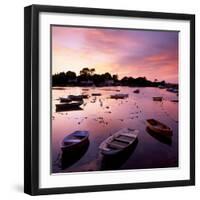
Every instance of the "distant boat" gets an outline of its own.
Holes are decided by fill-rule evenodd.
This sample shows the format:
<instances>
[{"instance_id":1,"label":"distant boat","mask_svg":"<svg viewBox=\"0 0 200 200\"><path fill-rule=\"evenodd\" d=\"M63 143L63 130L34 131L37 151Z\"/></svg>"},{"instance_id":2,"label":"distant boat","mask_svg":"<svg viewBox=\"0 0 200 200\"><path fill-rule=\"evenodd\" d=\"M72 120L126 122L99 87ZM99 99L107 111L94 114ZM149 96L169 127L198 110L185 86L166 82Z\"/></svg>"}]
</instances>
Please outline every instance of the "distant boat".
<instances>
[{"instance_id":1,"label":"distant boat","mask_svg":"<svg viewBox=\"0 0 200 200\"><path fill-rule=\"evenodd\" d=\"M80 108L80 107L83 103L83 101L76 101L78 102L74 102L64 103L56 104L56 111L60 111L65 110L63 111L70 110L75 110L79 108Z\"/></svg>"},{"instance_id":2,"label":"distant boat","mask_svg":"<svg viewBox=\"0 0 200 200\"><path fill-rule=\"evenodd\" d=\"M61 87L52 87L53 90L65 90L67 88Z\"/></svg>"},{"instance_id":3,"label":"distant boat","mask_svg":"<svg viewBox=\"0 0 200 200\"><path fill-rule=\"evenodd\" d=\"M71 102L72 100L68 97L61 97L59 98L61 103L66 102Z\"/></svg>"},{"instance_id":4,"label":"distant boat","mask_svg":"<svg viewBox=\"0 0 200 200\"><path fill-rule=\"evenodd\" d=\"M156 133L162 134L168 136L172 136L173 132L172 134L172 129L170 128L166 125L162 123L157 120L153 119L147 119L146 122L148 128L152 131Z\"/></svg>"},{"instance_id":5,"label":"distant boat","mask_svg":"<svg viewBox=\"0 0 200 200\"><path fill-rule=\"evenodd\" d=\"M177 93L178 93L178 89L174 88L168 88L166 89L168 92Z\"/></svg>"},{"instance_id":6,"label":"distant boat","mask_svg":"<svg viewBox=\"0 0 200 200\"><path fill-rule=\"evenodd\" d=\"M83 98L83 96L81 95L70 95L67 97L73 101L81 101Z\"/></svg>"},{"instance_id":7,"label":"distant boat","mask_svg":"<svg viewBox=\"0 0 200 200\"><path fill-rule=\"evenodd\" d=\"M76 131L72 133L64 138L61 144L61 149L64 151L74 150L78 149L83 146L87 143L88 143L89 139L88 140L89 136L89 132L87 131Z\"/></svg>"},{"instance_id":8,"label":"distant boat","mask_svg":"<svg viewBox=\"0 0 200 200\"><path fill-rule=\"evenodd\" d=\"M136 93L140 93L140 91L141 90L137 89L132 92Z\"/></svg>"},{"instance_id":9,"label":"distant boat","mask_svg":"<svg viewBox=\"0 0 200 200\"><path fill-rule=\"evenodd\" d=\"M92 93L92 96L101 96L103 94L99 93Z\"/></svg>"},{"instance_id":10,"label":"distant boat","mask_svg":"<svg viewBox=\"0 0 200 200\"><path fill-rule=\"evenodd\" d=\"M173 89L174 94L175 93L178 93L178 89Z\"/></svg>"},{"instance_id":11,"label":"distant boat","mask_svg":"<svg viewBox=\"0 0 200 200\"><path fill-rule=\"evenodd\" d=\"M104 88L100 90L109 91L120 92L120 90L118 89L108 88Z\"/></svg>"},{"instance_id":12,"label":"distant boat","mask_svg":"<svg viewBox=\"0 0 200 200\"><path fill-rule=\"evenodd\" d=\"M87 88L82 88L83 91L89 91L89 89Z\"/></svg>"},{"instance_id":13,"label":"distant boat","mask_svg":"<svg viewBox=\"0 0 200 200\"><path fill-rule=\"evenodd\" d=\"M165 89L165 86L161 85L159 85L158 88L161 89Z\"/></svg>"},{"instance_id":14,"label":"distant boat","mask_svg":"<svg viewBox=\"0 0 200 200\"><path fill-rule=\"evenodd\" d=\"M83 99L88 99L89 95L87 94L83 94L81 95Z\"/></svg>"},{"instance_id":15,"label":"distant boat","mask_svg":"<svg viewBox=\"0 0 200 200\"><path fill-rule=\"evenodd\" d=\"M163 97L152 97L153 99L153 101L162 101L163 99Z\"/></svg>"},{"instance_id":16,"label":"distant boat","mask_svg":"<svg viewBox=\"0 0 200 200\"><path fill-rule=\"evenodd\" d=\"M178 100L176 99L172 100L170 101L172 102L178 102Z\"/></svg>"},{"instance_id":17,"label":"distant boat","mask_svg":"<svg viewBox=\"0 0 200 200\"><path fill-rule=\"evenodd\" d=\"M111 95L110 98L115 99L123 99L128 97L128 94L113 94L115 95Z\"/></svg>"},{"instance_id":18,"label":"distant boat","mask_svg":"<svg viewBox=\"0 0 200 200\"><path fill-rule=\"evenodd\" d=\"M102 154L106 156L112 156L117 155L123 152L133 145L136 141L137 139L137 135L139 131L134 129L124 128L120 130L113 135L109 137L100 144L99 148Z\"/></svg>"}]
</instances>

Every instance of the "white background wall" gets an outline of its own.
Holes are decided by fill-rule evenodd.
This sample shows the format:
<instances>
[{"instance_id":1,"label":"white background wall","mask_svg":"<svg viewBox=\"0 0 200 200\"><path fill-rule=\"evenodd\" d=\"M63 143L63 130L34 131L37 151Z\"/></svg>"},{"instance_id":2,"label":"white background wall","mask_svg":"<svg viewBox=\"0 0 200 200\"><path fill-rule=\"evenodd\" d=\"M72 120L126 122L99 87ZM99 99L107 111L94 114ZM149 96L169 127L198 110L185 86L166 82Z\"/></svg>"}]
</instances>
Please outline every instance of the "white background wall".
<instances>
[{"instance_id":1,"label":"white background wall","mask_svg":"<svg viewBox=\"0 0 200 200\"><path fill-rule=\"evenodd\" d=\"M164 1L158 0L141 0L137 1L131 0L125 0L121 1L113 0L78 0L50 0L52 1L38 0L33 1L27 0L6 0L1 1L0 18L0 51L1 55L0 60L0 91L1 95L0 100L0 157L0 199L21 199L21 200L34 198L23 193L23 106L23 7L32 4L38 4L93 7L136 10L157 11L166 12L189 13L196 14L196 25L198 25L200 14L200 5L198 5L199 0L168 0ZM41 196L36 198L41 200L46 198L53 199L87 199L87 200L108 198L123 199L154 199L154 200L162 198L162 200L176 199L196 199L200 192L200 135L199 137L200 123L197 121L200 120L200 111L199 109L200 103L196 103L196 118L197 116L196 135L196 160L197 162L196 167L197 171L196 176L196 186L155 189L136 190L108 192L77 194ZM200 44L199 37L196 37L196 66L200 64L199 58L200 48L197 44ZM196 67L196 85L200 86L200 69ZM200 93L199 87L196 88L196 102L200 102ZM200 26L196 26L196 36L200 36Z\"/></svg>"}]
</instances>

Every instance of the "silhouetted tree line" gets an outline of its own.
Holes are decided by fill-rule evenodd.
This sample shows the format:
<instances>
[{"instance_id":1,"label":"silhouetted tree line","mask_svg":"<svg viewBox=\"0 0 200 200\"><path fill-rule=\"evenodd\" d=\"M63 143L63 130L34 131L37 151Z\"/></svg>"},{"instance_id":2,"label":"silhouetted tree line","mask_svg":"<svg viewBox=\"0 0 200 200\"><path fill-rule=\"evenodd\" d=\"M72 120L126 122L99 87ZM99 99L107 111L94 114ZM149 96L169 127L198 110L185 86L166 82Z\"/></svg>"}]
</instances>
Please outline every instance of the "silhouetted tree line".
<instances>
[{"instance_id":1,"label":"silhouetted tree line","mask_svg":"<svg viewBox=\"0 0 200 200\"><path fill-rule=\"evenodd\" d=\"M100 86L121 86L119 85L126 86L143 86L147 87L148 86L152 86L156 87L160 85L165 86L165 81L158 82L156 79L152 82L152 81L146 79L146 77L138 77L136 78L124 76L120 81L117 74L111 75L111 74L107 72L103 74L96 74L94 68L83 68L80 72L80 73L77 77L76 73L71 71L58 73L53 75L52 78L52 86L93 86L91 85Z\"/></svg>"}]
</instances>

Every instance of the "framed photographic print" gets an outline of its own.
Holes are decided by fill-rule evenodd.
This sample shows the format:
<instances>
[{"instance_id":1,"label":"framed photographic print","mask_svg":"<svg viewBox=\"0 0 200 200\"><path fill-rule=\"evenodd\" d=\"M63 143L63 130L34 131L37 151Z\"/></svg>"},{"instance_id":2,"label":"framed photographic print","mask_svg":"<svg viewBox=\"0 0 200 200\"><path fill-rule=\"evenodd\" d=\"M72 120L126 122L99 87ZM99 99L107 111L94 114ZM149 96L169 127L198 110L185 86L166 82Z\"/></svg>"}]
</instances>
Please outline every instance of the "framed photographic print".
<instances>
[{"instance_id":1,"label":"framed photographic print","mask_svg":"<svg viewBox=\"0 0 200 200\"><path fill-rule=\"evenodd\" d=\"M195 184L195 15L185 14L148 12L73 7L34 5L25 8L25 26L24 30L25 40L25 88L24 175L24 192L32 195L116 190L193 185Z\"/></svg>"}]
</instances>

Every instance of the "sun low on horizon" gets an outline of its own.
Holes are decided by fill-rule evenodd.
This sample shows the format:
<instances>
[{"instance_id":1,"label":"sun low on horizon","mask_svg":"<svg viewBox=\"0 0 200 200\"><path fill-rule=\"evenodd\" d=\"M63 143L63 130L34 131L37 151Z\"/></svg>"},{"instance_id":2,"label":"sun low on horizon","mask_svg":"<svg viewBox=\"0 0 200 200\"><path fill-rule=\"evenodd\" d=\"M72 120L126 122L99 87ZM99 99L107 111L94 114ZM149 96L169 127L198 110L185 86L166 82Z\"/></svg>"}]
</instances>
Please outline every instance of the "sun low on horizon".
<instances>
[{"instance_id":1,"label":"sun low on horizon","mask_svg":"<svg viewBox=\"0 0 200 200\"><path fill-rule=\"evenodd\" d=\"M117 74L120 79L126 76L130 76L135 78L140 77L145 77L152 81L156 79L160 81L164 80L167 82L178 83L178 31L161 31L125 29L102 28L80 27L58 26L51 26L52 36L51 40L52 42L52 74L70 71L74 71L78 75L82 68L94 68L96 74L102 74L108 72L111 74Z\"/></svg>"}]
</instances>

